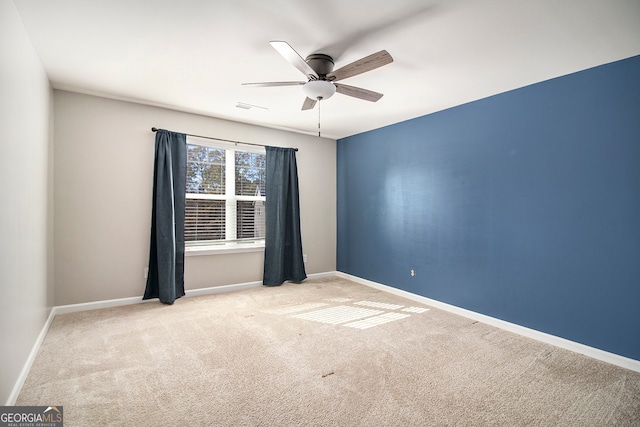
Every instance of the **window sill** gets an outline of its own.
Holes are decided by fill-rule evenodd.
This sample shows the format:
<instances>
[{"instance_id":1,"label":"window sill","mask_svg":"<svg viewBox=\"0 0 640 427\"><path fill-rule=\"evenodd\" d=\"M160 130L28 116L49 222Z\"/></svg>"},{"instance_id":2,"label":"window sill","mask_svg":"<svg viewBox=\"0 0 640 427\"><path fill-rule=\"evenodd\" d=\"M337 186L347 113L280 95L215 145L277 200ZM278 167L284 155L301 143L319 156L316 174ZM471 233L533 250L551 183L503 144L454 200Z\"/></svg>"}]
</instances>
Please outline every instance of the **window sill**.
<instances>
[{"instance_id":1,"label":"window sill","mask_svg":"<svg viewBox=\"0 0 640 427\"><path fill-rule=\"evenodd\" d=\"M264 252L264 243L254 243L250 244L217 245L205 246L185 246L185 256L198 256L209 255L228 254L252 252Z\"/></svg>"}]
</instances>

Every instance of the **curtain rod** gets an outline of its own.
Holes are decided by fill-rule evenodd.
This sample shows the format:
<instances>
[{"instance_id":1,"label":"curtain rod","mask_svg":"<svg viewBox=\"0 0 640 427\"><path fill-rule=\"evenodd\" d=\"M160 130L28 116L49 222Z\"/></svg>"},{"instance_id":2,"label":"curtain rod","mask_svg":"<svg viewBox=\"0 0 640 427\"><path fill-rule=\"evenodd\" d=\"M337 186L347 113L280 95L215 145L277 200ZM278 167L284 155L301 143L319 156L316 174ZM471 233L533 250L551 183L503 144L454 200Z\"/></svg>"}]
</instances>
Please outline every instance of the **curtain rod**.
<instances>
[{"instance_id":1,"label":"curtain rod","mask_svg":"<svg viewBox=\"0 0 640 427\"><path fill-rule=\"evenodd\" d=\"M236 144L240 144L265 147L267 146L263 144L261 144L244 142L231 140L212 137L198 135L190 134L186 134L185 132L185 135L195 137L221 141L228 142ZM157 132L159 129L155 127L151 127L152 132ZM298 151L298 148L292 148L296 151Z\"/></svg>"}]
</instances>

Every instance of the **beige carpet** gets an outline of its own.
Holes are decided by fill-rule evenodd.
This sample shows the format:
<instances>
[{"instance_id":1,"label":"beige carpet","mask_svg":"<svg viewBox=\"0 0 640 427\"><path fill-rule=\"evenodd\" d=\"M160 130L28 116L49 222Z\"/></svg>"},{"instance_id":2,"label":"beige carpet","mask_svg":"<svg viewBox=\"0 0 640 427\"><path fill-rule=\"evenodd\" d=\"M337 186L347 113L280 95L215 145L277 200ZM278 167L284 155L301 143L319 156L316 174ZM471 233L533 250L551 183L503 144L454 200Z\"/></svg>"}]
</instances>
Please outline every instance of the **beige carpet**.
<instances>
[{"instance_id":1,"label":"beige carpet","mask_svg":"<svg viewBox=\"0 0 640 427\"><path fill-rule=\"evenodd\" d=\"M16 404L20 405L64 405L65 426L352 426L505 425L640 426L640 374L563 350L342 279L332 278L231 293L180 299L173 306L151 303L56 316Z\"/></svg>"}]
</instances>

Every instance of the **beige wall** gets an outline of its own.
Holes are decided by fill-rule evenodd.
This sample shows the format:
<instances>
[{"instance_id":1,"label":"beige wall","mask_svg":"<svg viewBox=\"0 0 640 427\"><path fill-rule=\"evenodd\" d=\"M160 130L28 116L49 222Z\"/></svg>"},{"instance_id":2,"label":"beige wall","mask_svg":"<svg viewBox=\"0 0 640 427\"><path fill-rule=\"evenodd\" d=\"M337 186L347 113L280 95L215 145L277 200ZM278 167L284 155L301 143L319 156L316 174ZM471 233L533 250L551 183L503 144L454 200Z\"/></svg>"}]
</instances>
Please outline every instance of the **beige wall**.
<instances>
[{"instance_id":1,"label":"beige wall","mask_svg":"<svg viewBox=\"0 0 640 427\"><path fill-rule=\"evenodd\" d=\"M308 257L307 274L335 271L336 241L336 142L332 140L222 120L143 105L56 90L54 94L55 113L55 305L60 305L141 296L145 287L144 270L148 261L154 146L155 134L150 131L152 126L176 131L263 144L299 148L297 155L299 175L303 248ZM185 286L187 290L223 285L260 281L262 277L263 252L186 257L185 263Z\"/></svg>"},{"instance_id":2,"label":"beige wall","mask_svg":"<svg viewBox=\"0 0 640 427\"><path fill-rule=\"evenodd\" d=\"M24 29L12 1L0 1L0 150L0 197L2 201L0 211L0 341L2 348L0 352L0 404L13 404L12 391L20 377L20 373L45 323L52 304L52 202L51 169L52 119L52 93L47 77Z\"/></svg>"}]
</instances>

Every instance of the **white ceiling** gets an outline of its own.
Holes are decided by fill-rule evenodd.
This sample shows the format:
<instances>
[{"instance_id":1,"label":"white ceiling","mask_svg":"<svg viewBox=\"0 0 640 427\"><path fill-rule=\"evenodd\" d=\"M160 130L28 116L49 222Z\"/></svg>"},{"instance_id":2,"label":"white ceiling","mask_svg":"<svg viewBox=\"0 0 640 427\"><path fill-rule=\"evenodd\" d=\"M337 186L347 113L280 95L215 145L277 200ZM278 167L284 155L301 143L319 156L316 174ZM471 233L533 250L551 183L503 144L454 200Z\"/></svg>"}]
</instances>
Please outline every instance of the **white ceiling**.
<instances>
[{"instance_id":1,"label":"white ceiling","mask_svg":"<svg viewBox=\"0 0 640 427\"><path fill-rule=\"evenodd\" d=\"M268 45L270 40L286 40L304 57L314 52L333 56L337 68L385 48L396 61L381 68L344 80L345 84L366 88L386 95L375 104L338 94L320 103L322 136L338 139L562 75L640 54L640 0L297 0L14 0L28 33L54 88L104 96L265 126L313 134L317 133L318 109L301 111L304 95L298 86L260 88L240 86L244 82L304 80L304 76ZM247 109L236 108L238 102L264 107Z\"/></svg>"}]
</instances>

